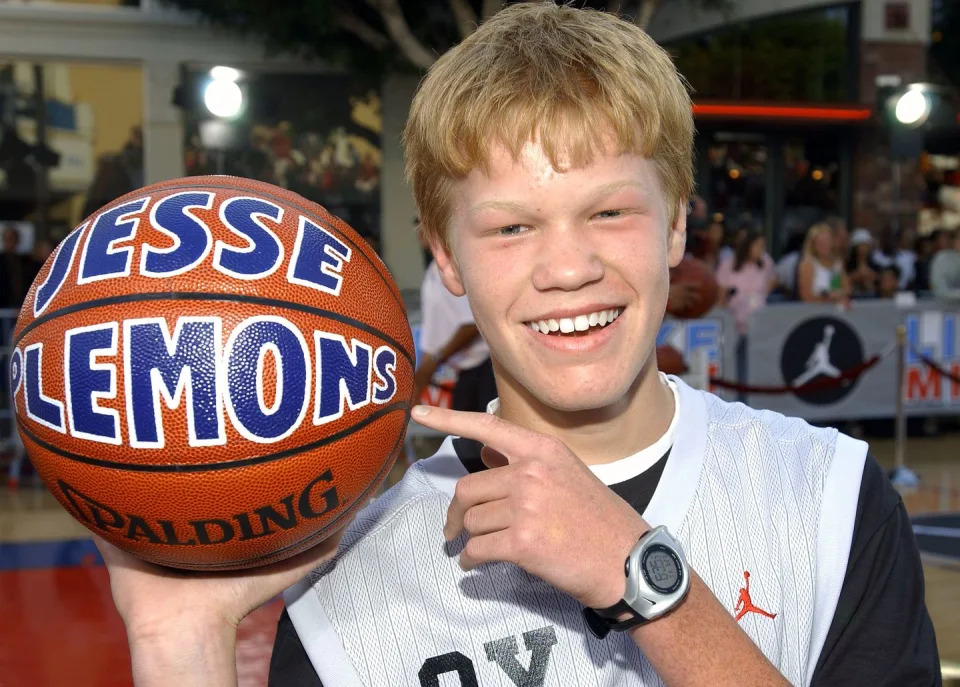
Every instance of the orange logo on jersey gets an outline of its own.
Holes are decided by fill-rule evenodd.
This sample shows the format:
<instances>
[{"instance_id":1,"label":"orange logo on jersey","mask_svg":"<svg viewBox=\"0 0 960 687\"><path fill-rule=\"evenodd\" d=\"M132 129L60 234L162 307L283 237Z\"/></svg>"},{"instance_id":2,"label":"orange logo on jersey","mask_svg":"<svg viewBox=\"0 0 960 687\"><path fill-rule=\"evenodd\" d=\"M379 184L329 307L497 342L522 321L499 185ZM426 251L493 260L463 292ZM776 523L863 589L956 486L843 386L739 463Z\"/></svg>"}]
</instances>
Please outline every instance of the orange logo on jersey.
<instances>
[{"instance_id":1,"label":"orange logo on jersey","mask_svg":"<svg viewBox=\"0 0 960 687\"><path fill-rule=\"evenodd\" d=\"M733 611L738 613L734 620L739 622L743 616L749 612L753 612L771 619L775 618L777 614L772 614L754 605L751 599L749 589L749 583L750 573L744 570L745 583L745 587L741 588L738 602Z\"/></svg>"}]
</instances>

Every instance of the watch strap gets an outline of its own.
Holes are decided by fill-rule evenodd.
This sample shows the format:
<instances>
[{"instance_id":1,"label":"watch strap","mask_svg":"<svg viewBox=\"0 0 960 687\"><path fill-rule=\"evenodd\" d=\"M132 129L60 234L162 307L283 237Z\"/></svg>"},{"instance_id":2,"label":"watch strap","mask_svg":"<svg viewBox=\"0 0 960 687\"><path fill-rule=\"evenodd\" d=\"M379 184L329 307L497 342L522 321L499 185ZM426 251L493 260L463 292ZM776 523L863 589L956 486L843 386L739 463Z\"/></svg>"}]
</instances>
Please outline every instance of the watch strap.
<instances>
[{"instance_id":1,"label":"watch strap","mask_svg":"<svg viewBox=\"0 0 960 687\"><path fill-rule=\"evenodd\" d=\"M599 639L603 639L612 631L623 631L643 624L648 621L640 615L622 599L617 604L603 609L583 608L583 615L590 631ZM631 616L621 621L616 620L624 614Z\"/></svg>"}]
</instances>

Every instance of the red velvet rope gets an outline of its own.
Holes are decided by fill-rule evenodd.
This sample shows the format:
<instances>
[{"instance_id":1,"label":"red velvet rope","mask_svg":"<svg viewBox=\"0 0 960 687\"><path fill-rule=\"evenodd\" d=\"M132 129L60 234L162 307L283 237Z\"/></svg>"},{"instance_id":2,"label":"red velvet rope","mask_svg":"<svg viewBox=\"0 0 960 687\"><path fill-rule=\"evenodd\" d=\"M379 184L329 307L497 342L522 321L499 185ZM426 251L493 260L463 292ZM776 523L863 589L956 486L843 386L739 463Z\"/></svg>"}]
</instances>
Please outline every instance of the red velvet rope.
<instances>
[{"instance_id":1,"label":"red velvet rope","mask_svg":"<svg viewBox=\"0 0 960 687\"><path fill-rule=\"evenodd\" d=\"M746 393L775 394L795 393L799 394L839 387L857 379L865 372L879 363L883 356L878 354L859 364L843 371L836 378L822 377L796 387L788 385L776 386L767 386L743 384L719 378L710 378L710 382L713 386Z\"/></svg>"},{"instance_id":2,"label":"red velvet rope","mask_svg":"<svg viewBox=\"0 0 960 687\"><path fill-rule=\"evenodd\" d=\"M948 371L936 362L924 355L920 354L915 350L912 350L913 354L923 362L924 364L960 386L960 377Z\"/></svg>"}]
</instances>

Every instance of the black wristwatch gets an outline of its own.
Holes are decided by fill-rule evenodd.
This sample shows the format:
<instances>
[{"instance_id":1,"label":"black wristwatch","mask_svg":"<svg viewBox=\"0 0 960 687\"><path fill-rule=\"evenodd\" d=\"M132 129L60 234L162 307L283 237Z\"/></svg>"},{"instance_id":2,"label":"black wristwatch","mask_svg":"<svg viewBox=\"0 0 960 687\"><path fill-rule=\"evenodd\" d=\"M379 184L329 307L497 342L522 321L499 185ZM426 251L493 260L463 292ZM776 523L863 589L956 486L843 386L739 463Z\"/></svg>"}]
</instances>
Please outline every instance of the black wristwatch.
<instances>
[{"instance_id":1,"label":"black wristwatch","mask_svg":"<svg viewBox=\"0 0 960 687\"><path fill-rule=\"evenodd\" d=\"M611 631L624 631L663 616L678 606L689 592L689 568L679 542L670 535L665 526L659 526L643 534L626 558L624 566L626 585L624 597L615 605L603 609L584 608L583 613L589 629L596 637L603 639Z\"/></svg>"}]
</instances>

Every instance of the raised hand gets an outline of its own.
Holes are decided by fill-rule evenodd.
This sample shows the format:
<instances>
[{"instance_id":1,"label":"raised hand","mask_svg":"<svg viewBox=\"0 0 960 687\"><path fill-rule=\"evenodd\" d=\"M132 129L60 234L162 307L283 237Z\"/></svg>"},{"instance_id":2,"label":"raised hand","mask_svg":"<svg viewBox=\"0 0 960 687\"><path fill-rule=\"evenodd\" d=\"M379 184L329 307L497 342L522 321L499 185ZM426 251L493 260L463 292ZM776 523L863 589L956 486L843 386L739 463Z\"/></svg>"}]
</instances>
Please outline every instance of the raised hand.
<instances>
[{"instance_id":1,"label":"raised hand","mask_svg":"<svg viewBox=\"0 0 960 687\"><path fill-rule=\"evenodd\" d=\"M483 459L490 469L462 477L457 484L454 498L449 507L444 534L449 541L465 531L471 536L460 556L461 567L468 569L486 562L499 561L512 562L590 607L606 607L620 600L624 592L623 561L642 533L650 528L636 511L601 482L577 456L559 440L521 427L493 415L419 406L413 410L413 418L421 424L449 434L474 439L484 444Z\"/></svg>"}]
</instances>

